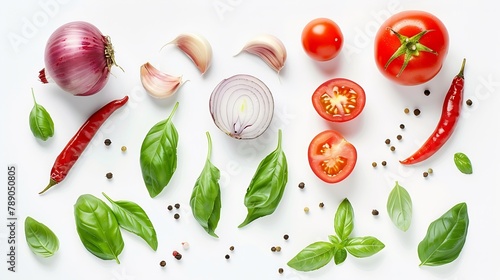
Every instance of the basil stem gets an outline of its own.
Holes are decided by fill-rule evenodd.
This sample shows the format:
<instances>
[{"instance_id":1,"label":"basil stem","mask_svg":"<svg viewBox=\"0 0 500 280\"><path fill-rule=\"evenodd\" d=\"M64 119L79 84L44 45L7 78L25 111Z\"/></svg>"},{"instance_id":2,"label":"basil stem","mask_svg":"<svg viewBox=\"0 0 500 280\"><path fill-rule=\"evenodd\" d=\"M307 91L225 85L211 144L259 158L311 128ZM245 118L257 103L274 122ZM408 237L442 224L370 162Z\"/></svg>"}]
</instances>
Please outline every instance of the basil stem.
<instances>
[{"instance_id":1,"label":"basil stem","mask_svg":"<svg viewBox=\"0 0 500 280\"><path fill-rule=\"evenodd\" d=\"M54 124L52 119L50 115L45 108L37 103L35 97L33 89L32 90L32 94L34 105L30 113L29 118L29 122L30 128L32 132L35 137L44 141L49 140L47 139L54 135Z\"/></svg>"},{"instance_id":2,"label":"basil stem","mask_svg":"<svg viewBox=\"0 0 500 280\"><path fill-rule=\"evenodd\" d=\"M158 245L157 235L154 227L151 221L145 211L137 204L133 202L129 201L115 201L113 200L103 192L103 196L110 202L112 206L112 210L115 216L120 227L130 232L135 234L140 237L147 242L150 247L156 252Z\"/></svg>"},{"instance_id":3,"label":"basil stem","mask_svg":"<svg viewBox=\"0 0 500 280\"><path fill-rule=\"evenodd\" d=\"M459 255L465 243L468 229L469 221L466 203L459 203L453 207L436 220L431 223L424 238L418 245L418 255L422 265L431 266L437 266L449 263L455 260Z\"/></svg>"},{"instance_id":4,"label":"basil stem","mask_svg":"<svg viewBox=\"0 0 500 280\"><path fill-rule=\"evenodd\" d=\"M256 219L273 213L277 207L283 195L288 178L288 169L286 157L282 149L282 133L280 129L278 132L278 144L276 149L261 161L252 179L245 196L244 203L248 211L246 218L239 226L239 228L244 227Z\"/></svg>"},{"instance_id":5,"label":"basil stem","mask_svg":"<svg viewBox=\"0 0 500 280\"><path fill-rule=\"evenodd\" d=\"M115 259L117 263L120 263L118 256L123 250L124 244L117 220L109 206L97 197L89 194L85 194L80 196L74 206L74 215L78 234L83 245L89 252L104 260L110 260Z\"/></svg>"},{"instance_id":6,"label":"basil stem","mask_svg":"<svg viewBox=\"0 0 500 280\"><path fill-rule=\"evenodd\" d=\"M221 194L219 182L220 176L220 171L212 164L210 160L212 148L212 143L210 135L207 131L206 133L208 144L208 151L204 167L196 182L191 195L190 204L194 217L207 233L214 237L219 237L214 233L220 218L221 202Z\"/></svg>"},{"instance_id":7,"label":"basil stem","mask_svg":"<svg viewBox=\"0 0 500 280\"><path fill-rule=\"evenodd\" d=\"M178 133L172 121L172 118L179 104L178 102L177 102L168 118L157 123L150 129L143 141L140 152L140 163L143 179L150 196L153 198L160 194L170 181L177 167L177 155Z\"/></svg>"},{"instance_id":8,"label":"basil stem","mask_svg":"<svg viewBox=\"0 0 500 280\"><path fill-rule=\"evenodd\" d=\"M354 214L352 206L346 197L341 203L338 208L335 215L334 222L334 226L335 232L340 240L343 241L347 239L352 232L354 226L353 222L354 218Z\"/></svg>"},{"instance_id":9,"label":"basil stem","mask_svg":"<svg viewBox=\"0 0 500 280\"><path fill-rule=\"evenodd\" d=\"M58 251L59 247L59 241L57 237L50 228L43 224L28 216L25 220L24 227L26 240L31 251L37 255L44 257L49 257L53 255Z\"/></svg>"},{"instance_id":10,"label":"basil stem","mask_svg":"<svg viewBox=\"0 0 500 280\"><path fill-rule=\"evenodd\" d=\"M392 221L399 229L403 231L407 231L410 226L412 218L412 201L410 196L406 189L401 186L397 181L395 186L390 193L388 198L387 205L387 211Z\"/></svg>"},{"instance_id":11,"label":"basil stem","mask_svg":"<svg viewBox=\"0 0 500 280\"><path fill-rule=\"evenodd\" d=\"M473 172L472 165L470 160L466 154L458 152L460 153L454 153L454 161L456 166L459 170L461 172L464 174L472 174Z\"/></svg>"}]
</instances>

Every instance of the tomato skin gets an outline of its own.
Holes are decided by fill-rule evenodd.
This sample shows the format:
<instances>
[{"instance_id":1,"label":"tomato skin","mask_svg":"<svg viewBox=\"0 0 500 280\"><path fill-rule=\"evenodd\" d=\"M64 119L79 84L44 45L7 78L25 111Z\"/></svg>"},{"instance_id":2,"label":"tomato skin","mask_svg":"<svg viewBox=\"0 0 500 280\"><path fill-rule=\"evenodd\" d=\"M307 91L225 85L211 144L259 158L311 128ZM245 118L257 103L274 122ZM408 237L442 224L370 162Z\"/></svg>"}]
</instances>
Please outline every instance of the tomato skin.
<instances>
[{"instance_id":1,"label":"tomato skin","mask_svg":"<svg viewBox=\"0 0 500 280\"><path fill-rule=\"evenodd\" d=\"M357 152L354 146L343 137L341 133L333 130L327 130L320 133L313 138L308 149L308 158L309 164L314 174L323 181L331 184L340 182L349 176L355 167L357 159Z\"/></svg>"},{"instance_id":2,"label":"tomato skin","mask_svg":"<svg viewBox=\"0 0 500 280\"><path fill-rule=\"evenodd\" d=\"M411 10L401 12L392 16L383 23L377 33L375 39L374 53L377 66L381 73L390 80L402 85L416 85L424 83L430 80L438 74L447 55L449 46L449 37L448 32L444 24L435 16L427 12ZM392 56L401 45L400 39L393 31L410 38L427 29L428 32L422 36L418 42L436 52L437 54L431 52L421 51L416 55L412 56L408 64L399 76L400 71L403 66L404 60L404 54L396 58L385 68L386 64Z\"/></svg>"},{"instance_id":3,"label":"tomato skin","mask_svg":"<svg viewBox=\"0 0 500 280\"><path fill-rule=\"evenodd\" d=\"M319 61L327 61L336 57L340 52L342 48L344 39L340 27L333 21L327 18L316 18L308 23L303 29L301 38L303 47L306 53L313 59Z\"/></svg>"},{"instance_id":4,"label":"tomato skin","mask_svg":"<svg viewBox=\"0 0 500 280\"><path fill-rule=\"evenodd\" d=\"M312 102L315 109L322 118L328 121L335 122L345 122L355 118L363 111L366 101L366 97L363 88L358 84L348 79L342 78L334 78L323 82L314 92L312 96Z\"/></svg>"}]
</instances>

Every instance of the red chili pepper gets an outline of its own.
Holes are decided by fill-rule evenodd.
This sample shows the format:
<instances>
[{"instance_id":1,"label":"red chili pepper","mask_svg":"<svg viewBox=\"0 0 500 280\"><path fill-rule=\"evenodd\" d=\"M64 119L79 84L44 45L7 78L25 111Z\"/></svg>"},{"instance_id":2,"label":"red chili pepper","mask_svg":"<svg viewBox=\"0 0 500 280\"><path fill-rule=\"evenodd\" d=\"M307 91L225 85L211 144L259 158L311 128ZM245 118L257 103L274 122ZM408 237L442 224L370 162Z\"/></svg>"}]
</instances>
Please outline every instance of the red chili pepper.
<instances>
[{"instance_id":1,"label":"red chili pepper","mask_svg":"<svg viewBox=\"0 0 500 280\"><path fill-rule=\"evenodd\" d=\"M128 96L125 96L124 98L112 101L105 105L89 117L87 121L83 124L77 132L71 139L56 159L52 168L50 179L48 186L38 194L42 194L55 185L61 182L66 176L90 142L101 126L109 117L112 113L125 104L128 100Z\"/></svg>"},{"instance_id":2,"label":"red chili pepper","mask_svg":"<svg viewBox=\"0 0 500 280\"><path fill-rule=\"evenodd\" d=\"M441 148L451 136L454 130L461 111L464 85L464 69L466 60L464 59L459 73L455 76L444 100L441 117L433 133L422 146L412 155L406 159L399 162L406 165L414 164L426 160Z\"/></svg>"}]
</instances>

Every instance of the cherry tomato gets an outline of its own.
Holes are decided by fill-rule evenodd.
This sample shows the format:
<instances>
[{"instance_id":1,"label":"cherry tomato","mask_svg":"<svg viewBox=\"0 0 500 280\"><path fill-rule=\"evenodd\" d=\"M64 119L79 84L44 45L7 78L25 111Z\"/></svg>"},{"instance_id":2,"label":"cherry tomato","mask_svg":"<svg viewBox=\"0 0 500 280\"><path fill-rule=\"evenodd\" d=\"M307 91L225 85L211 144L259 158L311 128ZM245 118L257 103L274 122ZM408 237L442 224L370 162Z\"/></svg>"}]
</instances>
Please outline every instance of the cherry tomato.
<instances>
[{"instance_id":1,"label":"cherry tomato","mask_svg":"<svg viewBox=\"0 0 500 280\"><path fill-rule=\"evenodd\" d=\"M339 132L332 130L327 130L320 133L311 140L308 151L308 158L311 169L318 178L328 183L336 183L342 181L350 175L356 165L357 157L357 152L354 146L343 137Z\"/></svg>"},{"instance_id":2,"label":"cherry tomato","mask_svg":"<svg viewBox=\"0 0 500 280\"><path fill-rule=\"evenodd\" d=\"M382 24L376 35L374 52L376 63L382 74L391 80L399 84L406 85L416 85L424 83L432 79L441 70L443 62L448 52L449 42L449 37L448 32L444 24L435 16L427 12L419 11L404 11L392 16Z\"/></svg>"},{"instance_id":3,"label":"cherry tomato","mask_svg":"<svg viewBox=\"0 0 500 280\"><path fill-rule=\"evenodd\" d=\"M313 105L318 114L326 120L334 122L343 122L351 120L360 114L364 107L366 98L365 93L362 87L356 83L350 80L342 78L335 78L327 81L320 85L315 91L312 96Z\"/></svg>"},{"instance_id":4,"label":"cherry tomato","mask_svg":"<svg viewBox=\"0 0 500 280\"><path fill-rule=\"evenodd\" d=\"M308 23L304 28L302 34L302 44L305 51L312 59L319 61L326 61L335 58L339 53L343 45L343 35L339 26L332 20L325 18L317 18Z\"/></svg>"}]
</instances>

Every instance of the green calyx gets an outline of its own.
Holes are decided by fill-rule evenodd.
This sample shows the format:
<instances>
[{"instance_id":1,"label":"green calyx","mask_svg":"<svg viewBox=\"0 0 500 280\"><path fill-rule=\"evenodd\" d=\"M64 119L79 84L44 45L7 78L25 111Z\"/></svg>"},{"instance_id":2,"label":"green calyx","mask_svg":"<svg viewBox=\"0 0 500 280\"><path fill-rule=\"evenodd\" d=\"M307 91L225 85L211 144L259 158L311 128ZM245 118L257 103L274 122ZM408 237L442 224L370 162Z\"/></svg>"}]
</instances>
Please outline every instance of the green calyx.
<instances>
[{"instance_id":1,"label":"green calyx","mask_svg":"<svg viewBox=\"0 0 500 280\"><path fill-rule=\"evenodd\" d=\"M433 30L424 30L417 34L412 37L408 37L400 34L394 30L392 28L388 27L389 30L395 34L398 38L401 44L399 48L394 52L385 65L385 70L393 60L404 54L404 61L402 66L399 72L396 77L400 76L408 64L411 58L415 56L419 56L421 52L428 52L433 54L438 55L438 53L424 45L419 42L422 37L426 34Z\"/></svg>"}]
</instances>

